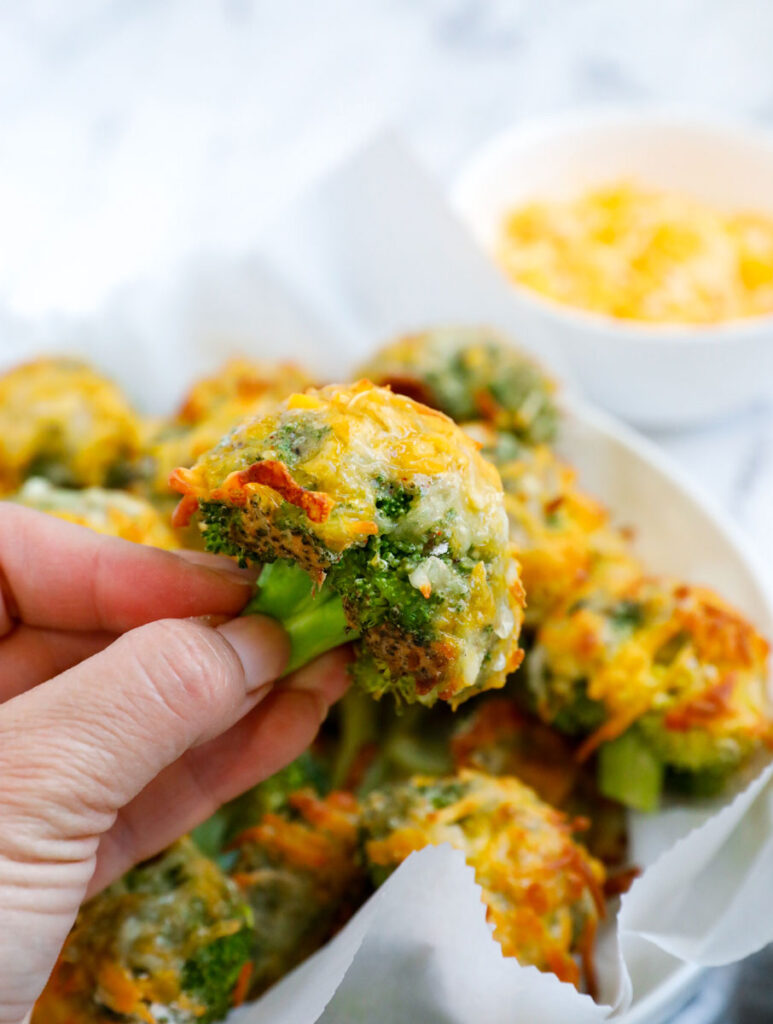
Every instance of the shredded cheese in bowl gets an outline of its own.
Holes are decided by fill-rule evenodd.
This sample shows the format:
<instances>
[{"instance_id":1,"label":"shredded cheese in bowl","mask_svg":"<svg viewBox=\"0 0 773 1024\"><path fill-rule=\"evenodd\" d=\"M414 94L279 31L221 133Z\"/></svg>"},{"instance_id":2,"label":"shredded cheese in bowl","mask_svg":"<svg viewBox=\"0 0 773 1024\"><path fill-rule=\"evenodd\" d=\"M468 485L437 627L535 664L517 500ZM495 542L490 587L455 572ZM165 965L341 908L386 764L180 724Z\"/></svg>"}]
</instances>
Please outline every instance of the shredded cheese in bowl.
<instances>
[{"instance_id":1,"label":"shredded cheese in bowl","mask_svg":"<svg viewBox=\"0 0 773 1024\"><path fill-rule=\"evenodd\" d=\"M512 211L504 219L498 246L500 262L513 280L559 302L622 319L666 323L709 324L773 312L773 216L749 212L726 212L679 193L647 189L635 183L619 182L594 188L569 201L533 201Z\"/></svg>"}]
</instances>

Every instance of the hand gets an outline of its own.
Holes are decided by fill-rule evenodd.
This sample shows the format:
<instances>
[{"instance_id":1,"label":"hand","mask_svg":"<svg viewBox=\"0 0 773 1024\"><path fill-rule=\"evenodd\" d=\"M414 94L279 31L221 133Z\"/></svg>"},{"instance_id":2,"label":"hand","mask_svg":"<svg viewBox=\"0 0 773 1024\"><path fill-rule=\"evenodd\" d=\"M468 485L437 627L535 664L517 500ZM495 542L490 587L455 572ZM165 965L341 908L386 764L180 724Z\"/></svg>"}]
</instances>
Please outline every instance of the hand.
<instances>
[{"instance_id":1,"label":"hand","mask_svg":"<svg viewBox=\"0 0 773 1024\"><path fill-rule=\"evenodd\" d=\"M288 763L310 743L330 705L346 689L345 652L335 651L277 684L288 655L286 636L273 620L256 616L235 619L251 594L251 577L228 560L194 553L172 554L100 536L45 515L6 503L0 505L0 1024L21 1023L41 991L83 900L208 817L218 806Z\"/></svg>"}]
</instances>

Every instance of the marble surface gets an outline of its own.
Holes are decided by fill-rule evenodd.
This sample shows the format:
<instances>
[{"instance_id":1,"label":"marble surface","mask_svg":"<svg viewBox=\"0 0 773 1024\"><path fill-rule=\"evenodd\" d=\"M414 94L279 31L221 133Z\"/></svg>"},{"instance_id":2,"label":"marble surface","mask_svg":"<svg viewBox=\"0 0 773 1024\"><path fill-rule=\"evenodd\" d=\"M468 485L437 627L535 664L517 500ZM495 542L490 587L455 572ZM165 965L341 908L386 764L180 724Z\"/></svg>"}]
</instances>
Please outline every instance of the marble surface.
<instances>
[{"instance_id":1,"label":"marble surface","mask_svg":"<svg viewBox=\"0 0 773 1024\"><path fill-rule=\"evenodd\" d=\"M577 107L610 103L674 105L773 125L773 4L767 0L398 0L67 0L13 0L0 6L0 309L28 318L56 311L83 313L98 306L111 290L137 277L161 271L191 250L208 245L245 248L264 222L311 180L384 124L396 125L442 182L449 183L464 159L492 134L517 120ZM705 429L655 435L658 441L727 508L751 538L773 584L773 408L759 407ZM688 1022L704 1019L736 974L725 972L712 980ZM754 1018L745 1010L738 1020L773 1020L773 1010Z\"/></svg>"}]
</instances>

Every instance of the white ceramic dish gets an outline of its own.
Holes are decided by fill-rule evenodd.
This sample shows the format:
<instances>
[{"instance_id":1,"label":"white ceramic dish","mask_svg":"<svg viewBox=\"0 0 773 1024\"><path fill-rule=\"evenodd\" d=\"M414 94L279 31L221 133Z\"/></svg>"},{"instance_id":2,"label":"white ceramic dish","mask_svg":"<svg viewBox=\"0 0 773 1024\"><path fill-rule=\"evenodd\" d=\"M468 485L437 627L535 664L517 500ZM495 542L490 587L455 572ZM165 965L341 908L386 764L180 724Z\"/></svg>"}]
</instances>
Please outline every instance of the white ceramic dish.
<instances>
[{"instance_id":1,"label":"white ceramic dish","mask_svg":"<svg viewBox=\"0 0 773 1024\"><path fill-rule=\"evenodd\" d=\"M626 114L585 114L513 128L494 139L467 163L456 180L452 196L453 204L486 250L492 251L503 214L512 207L534 197L570 197L592 185L622 178L684 192L727 209L755 209L773 214L773 137L761 131L714 125L672 115ZM608 409L643 427L685 426L729 413L773 393L773 315L706 327L635 324L577 310L545 300L525 287L513 285L513 293L532 341L557 342L585 392Z\"/></svg>"}]
</instances>

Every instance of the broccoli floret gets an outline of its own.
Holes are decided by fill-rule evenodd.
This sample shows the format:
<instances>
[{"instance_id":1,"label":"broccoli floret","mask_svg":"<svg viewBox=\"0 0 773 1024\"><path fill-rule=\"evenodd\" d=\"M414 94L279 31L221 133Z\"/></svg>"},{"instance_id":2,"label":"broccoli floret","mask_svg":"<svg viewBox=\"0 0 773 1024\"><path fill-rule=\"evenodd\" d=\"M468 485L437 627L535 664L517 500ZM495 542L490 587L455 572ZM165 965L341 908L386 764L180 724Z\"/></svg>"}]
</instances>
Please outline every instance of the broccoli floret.
<instances>
[{"instance_id":1,"label":"broccoli floret","mask_svg":"<svg viewBox=\"0 0 773 1024\"><path fill-rule=\"evenodd\" d=\"M408 511L415 495L412 490L398 483L379 477L376 482L376 507L384 518L396 521Z\"/></svg>"},{"instance_id":2,"label":"broccoli floret","mask_svg":"<svg viewBox=\"0 0 773 1024\"><path fill-rule=\"evenodd\" d=\"M395 542L387 536L372 537L364 548L350 549L338 564L332 567L329 575L330 583L343 597L344 605L357 620L359 630L372 629L389 622L408 634L419 644L428 644L434 637L434 615L441 598L435 593L426 598L408 579L425 556L416 544ZM440 556L451 572L456 571L451 558Z\"/></svg>"},{"instance_id":3,"label":"broccoli floret","mask_svg":"<svg viewBox=\"0 0 773 1024\"><path fill-rule=\"evenodd\" d=\"M242 546L235 539L238 535L242 511L216 502L209 502L202 505L201 510L204 527L203 531L206 550L216 554L224 554L238 558L240 566L245 567L248 563L248 557Z\"/></svg>"},{"instance_id":4,"label":"broccoli floret","mask_svg":"<svg viewBox=\"0 0 773 1024\"><path fill-rule=\"evenodd\" d=\"M331 786L328 775L321 761L311 751L305 751L301 756L273 775L227 803L193 831L192 837L199 849L206 855L217 859L218 864L224 869L230 868L234 856L227 848L230 843L240 832L256 823L264 814L278 811L285 807L291 795L301 789L312 789L319 795L325 795Z\"/></svg>"},{"instance_id":5,"label":"broccoli floret","mask_svg":"<svg viewBox=\"0 0 773 1024\"><path fill-rule=\"evenodd\" d=\"M415 679L409 674L405 673L401 675L394 673L388 664L383 660L368 654L361 653L350 669L352 677L356 684L367 693L376 698L380 698L386 691L393 694L398 705L404 702L411 702L415 689Z\"/></svg>"},{"instance_id":6,"label":"broccoli floret","mask_svg":"<svg viewBox=\"0 0 773 1024\"><path fill-rule=\"evenodd\" d=\"M183 964L181 988L207 1010L195 1019L201 1024L208 1024L224 1019L233 1005L233 991L241 973L251 957L253 941L252 931L247 927L234 934L223 936L207 946L201 948Z\"/></svg>"}]
</instances>

